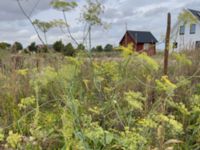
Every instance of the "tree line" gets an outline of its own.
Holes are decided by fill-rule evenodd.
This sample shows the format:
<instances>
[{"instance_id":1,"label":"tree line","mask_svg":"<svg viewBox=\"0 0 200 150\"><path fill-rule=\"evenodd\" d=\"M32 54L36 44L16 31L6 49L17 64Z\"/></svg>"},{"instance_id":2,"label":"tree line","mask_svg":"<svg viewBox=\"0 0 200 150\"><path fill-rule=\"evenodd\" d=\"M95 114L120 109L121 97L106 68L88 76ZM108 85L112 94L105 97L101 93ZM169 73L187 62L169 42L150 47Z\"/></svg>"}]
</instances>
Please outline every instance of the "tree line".
<instances>
[{"instance_id":1,"label":"tree line","mask_svg":"<svg viewBox=\"0 0 200 150\"><path fill-rule=\"evenodd\" d=\"M81 51L87 51L84 45L82 44L75 45L75 46L71 43L64 44L61 39L60 41L57 41L51 45L38 45L34 42L33 42L29 45L27 47L23 47L23 45L19 42L17 42L17 41L12 44L5 42L1 42L0 45L0 49L5 50L9 50L13 53L17 53L21 52L26 53L46 53L51 51L52 52L56 52L64 54L62 55L71 56L75 56L76 54L77 53ZM91 52L110 52L114 50L114 49L113 45L109 44L104 45L106 46L98 45L96 46L91 49Z\"/></svg>"}]
</instances>

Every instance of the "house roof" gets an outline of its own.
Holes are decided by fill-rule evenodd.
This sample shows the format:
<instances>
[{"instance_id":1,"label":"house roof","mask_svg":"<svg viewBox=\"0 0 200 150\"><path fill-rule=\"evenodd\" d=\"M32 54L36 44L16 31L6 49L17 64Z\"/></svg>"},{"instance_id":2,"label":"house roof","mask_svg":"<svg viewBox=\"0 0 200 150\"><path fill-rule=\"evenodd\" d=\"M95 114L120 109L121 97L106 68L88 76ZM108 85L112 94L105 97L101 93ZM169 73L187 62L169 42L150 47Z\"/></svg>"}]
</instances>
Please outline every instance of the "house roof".
<instances>
[{"instance_id":1,"label":"house roof","mask_svg":"<svg viewBox=\"0 0 200 150\"><path fill-rule=\"evenodd\" d=\"M198 18L199 22L200 20L200 11L195 10L191 9L188 9L194 16Z\"/></svg>"},{"instance_id":2,"label":"house roof","mask_svg":"<svg viewBox=\"0 0 200 150\"><path fill-rule=\"evenodd\" d=\"M156 38L155 38L151 32L145 31L129 31L131 30L127 31L129 35L130 35L132 39L137 41L137 43L157 43L158 42Z\"/></svg>"}]
</instances>

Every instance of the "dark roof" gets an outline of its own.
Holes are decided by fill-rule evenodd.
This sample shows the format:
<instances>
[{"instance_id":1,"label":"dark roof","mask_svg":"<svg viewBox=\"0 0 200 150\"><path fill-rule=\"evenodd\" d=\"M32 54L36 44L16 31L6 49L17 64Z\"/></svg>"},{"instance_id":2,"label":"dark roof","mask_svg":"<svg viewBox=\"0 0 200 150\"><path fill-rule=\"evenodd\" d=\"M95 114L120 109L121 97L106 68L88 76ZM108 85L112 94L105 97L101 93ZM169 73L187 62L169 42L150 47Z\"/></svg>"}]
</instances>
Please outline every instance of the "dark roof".
<instances>
[{"instance_id":1,"label":"dark roof","mask_svg":"<svg viewBox=\"0 0 200 150\"><path fill-rule=\"evenodd\" d=\"M191 9L188 9L192 14L198 18L199 21L200 19L200 11L195 10Z\"/></svg>"},{"instance_id":2,"label":"dark roof","mask_svg":"<svg viewBox=\"0 0 200 150\"><path fill-rule=\"evenodd\" d=\"M137 41L137 43L157 43L158 42L156 38L155 38L151 32L145 31L127 31L128 33L131 37L133 39Z\"/></svg>"}]
</instances>

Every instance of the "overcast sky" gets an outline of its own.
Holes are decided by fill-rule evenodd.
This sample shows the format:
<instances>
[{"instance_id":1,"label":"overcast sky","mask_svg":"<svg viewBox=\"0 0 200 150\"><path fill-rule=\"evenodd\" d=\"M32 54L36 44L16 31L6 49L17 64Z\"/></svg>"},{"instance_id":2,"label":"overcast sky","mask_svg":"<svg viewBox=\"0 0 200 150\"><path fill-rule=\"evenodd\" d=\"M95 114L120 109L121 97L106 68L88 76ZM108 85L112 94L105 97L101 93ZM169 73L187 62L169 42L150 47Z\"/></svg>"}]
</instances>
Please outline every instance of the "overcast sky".
<instances>
[{"instance_id":1,"label":"overcast sky","mask_svg":"<svg viewBox=\"0 0 200 150\"><path fill-rule=\"evenodd\" d=\"M167 12L172 12L172 23L174 24L177 18L178 13L184 8L190 8L200 10L200 0L104 0L105 11L102 17L103 21L104 21L110 24L110 28L107 30L103 29L100 27L95 27L92 34L93 46L98 45L104 45L110 43L117 46L119 42L125 32L126 26L126 22L129 30L138 30L151 31L159 41L165 33L166 20L166 16ZM11 43L18 41L24 44L25 46L31 42L35 41L39 44L39 41L31 25L25 18L18 7L16 0L0 0L0 41L5 41ZM32 19L38 19L46 21L62 18L62 14L58 11L54 10L49 6L50 0L22 0L23 7L25 8L28 13L32 13L32 8L40 1L32 15ZM80 13L85 0L76 0L80 6L73 11L66 14L74 37L79 40L83 39L82 38L84 25L80 21ZM63 35L61 31L57 29L52 29L48 34L48 42L51 43L58 40L62 39L66 43L71 42L69 38L65 35Z\"/></svg>"}]
</instances>

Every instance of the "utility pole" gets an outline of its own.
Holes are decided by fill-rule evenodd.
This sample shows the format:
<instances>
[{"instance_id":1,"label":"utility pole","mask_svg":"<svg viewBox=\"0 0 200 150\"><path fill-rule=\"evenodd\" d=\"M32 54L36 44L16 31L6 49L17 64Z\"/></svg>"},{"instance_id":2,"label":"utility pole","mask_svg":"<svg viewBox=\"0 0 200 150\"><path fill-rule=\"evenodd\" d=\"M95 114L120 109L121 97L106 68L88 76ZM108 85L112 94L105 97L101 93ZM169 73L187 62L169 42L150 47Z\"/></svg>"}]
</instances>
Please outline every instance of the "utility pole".
<instances>
[{"instance_id":1,"label":"utility pole","mask_svg":"<svg viewBox=\"0 0 200 150\"><path fill-rule=\"evenodd\" d=\"M126 32L128 29L128 25L126 21L125 26Z\"/></svg>"},{"instance_id":2,"label":"utility pole","mask_svg":"<svg viewBox=\"0 0 200 150\"><path fill-rule=\"evenodd\" d=\"M128 46L128 38L127 40L128 36L128 34L127 30L128 32L127 22L125 22L125 45Z\"/></svg>"},{"instance_id":3,"label":"utility pole","mask_svg":"<svg viewBox=\"0 0 200 150\"><path fill-rule=\"evenodd\" d=\"M168 13L167 20L167 26L166 37L165 41L166 39L165 43L165 47L164 58L164 75L167 75L168 73L168 61L169 53L170 43L170 39L171 25L171 15L172 14Z\"/></svg>"}]
</instances>

